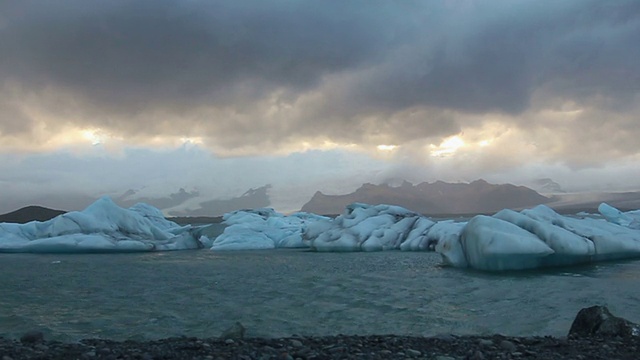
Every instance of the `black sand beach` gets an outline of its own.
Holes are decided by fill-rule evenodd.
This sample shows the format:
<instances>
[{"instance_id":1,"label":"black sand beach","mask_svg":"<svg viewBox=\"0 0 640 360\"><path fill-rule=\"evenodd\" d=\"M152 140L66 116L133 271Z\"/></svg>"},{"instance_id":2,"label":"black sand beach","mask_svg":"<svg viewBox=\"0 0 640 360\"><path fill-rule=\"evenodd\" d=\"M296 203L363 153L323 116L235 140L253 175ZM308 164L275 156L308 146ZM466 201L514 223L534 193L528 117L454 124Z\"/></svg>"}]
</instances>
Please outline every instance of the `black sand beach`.
<instances>
[{"instance_id":1,"label":"black sand beach","mask_svg":"<svg viewBox=\"0 0 640 360\"><path fill-rule=\"evenodd\" d=\"M5 360L36 359L182 359L398 359L434 359L441 360L464 359L584 359L637 359L640 342L637 337L616 337L612 338L571 336L566 338L543 337L469 336L444 335L432 337L412 337L388 335L380 336L348 336L339 335L327 337L298 337L267 339L260 338L225 340L218 338L203 339L184 337L142 342L132 341L118 342L98 339L84 340L77 343L64 343L33 339L16 340L0 338L0 359Z\"/></svg>"}]
</instances>

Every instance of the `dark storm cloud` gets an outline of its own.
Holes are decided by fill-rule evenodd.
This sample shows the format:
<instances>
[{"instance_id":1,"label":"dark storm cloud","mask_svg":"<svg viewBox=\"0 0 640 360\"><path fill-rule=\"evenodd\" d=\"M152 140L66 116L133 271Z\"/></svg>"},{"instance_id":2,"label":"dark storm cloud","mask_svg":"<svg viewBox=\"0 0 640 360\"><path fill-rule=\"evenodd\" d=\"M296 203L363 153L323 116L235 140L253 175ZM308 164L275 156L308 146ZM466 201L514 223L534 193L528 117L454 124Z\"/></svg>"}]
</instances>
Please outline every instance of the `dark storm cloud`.
<instances>
[{"instance_id":1,"label":"dark storm cloud","mask_svg":"<svg viewBox=\"0 0 640 360\"><path fill-rule=\"evenodd\" d=\"M414 41L416 46L396 60L388 64L386 69L364 80L365 97L396 108L419 105L428 105L472 112L498 111L517 114L527 110L532 92L546 85L554 89L557 95L570 97L600 95L626 98L640 90L640 49L636 40L640 34L640 4L633 1L596 2L590 1L537 2L531 1L510 1L506 2L474 2L475 6L452 7L434 27L425 26L424 42Z\"/></svg>"},{"instance_id":2,"label":"dark storm cloud","mask_svg":"<svg viewBox=\"0 0 640 360\"><path fill-rule=\"evenodd\" d=\"M366 61L377 47L388 41L386 32L375 25L384 20L384 8L374 12L364 9L364 2L324 2L321 7L290 1L263 2L259 1L222 2L154 0L94 2L79 1L47 2L25 2L18 5L7 4L9 15L2 33L3 77L31 84L53 85L75 92L110 108L135 110L167 101L175 105L196 105L202 101L218 102L217 92L225 93L239 83L256 80L255 86L282 86L293 89L302 89L313 85L323 73L338 71ZM226 94L221 101L233 100L233 94ZM253 96L261 97L263 89L258 88Z\"/></svg>"},{"instance_id":3,"label":"dark storm cloud","mask_svg":"<svg viewBox=\"0 0 640 360\"><path fill-rule=\"evenodd\" d=\"M595 99L606 99L618 113L626 107L630 110L614 117L622 124L637 118L630 112L640 89L640 3L636 1L402 1L167 1L90 1L70 0L54 2L26 1L0 3L0 95L15 94L28 96L28 106L39 106L54 119L128 135L201 134L230 149L251 144L274 147L284 142L320 137L345 143L401 143L423 137L441 137L462 132L467 125L457 114L499 113L508 115L517 126L530 126L531 114L555 101L587 105ZM10 125L18 118L23 125L34 121L10 103L0 101L0 135L21 130ZM602 109L582 116L583 125L595 124ZM274 104L287 109L267 117Z\"/></svg>"}]
</instances>

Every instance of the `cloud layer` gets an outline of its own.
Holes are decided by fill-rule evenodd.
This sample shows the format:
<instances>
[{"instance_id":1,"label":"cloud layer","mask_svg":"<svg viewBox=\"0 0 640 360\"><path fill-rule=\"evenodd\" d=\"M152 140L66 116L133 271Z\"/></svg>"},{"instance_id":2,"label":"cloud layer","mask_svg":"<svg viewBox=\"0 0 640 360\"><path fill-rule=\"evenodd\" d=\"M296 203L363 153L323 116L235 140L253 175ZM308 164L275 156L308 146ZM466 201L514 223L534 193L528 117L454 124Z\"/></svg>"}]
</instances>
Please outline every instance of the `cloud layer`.
<instances>
[{"instance_id":1,"label":"cloud layer","mask_svg":"<svg viewBox=\"0 0 640 360\"><path fill-rule=\"evenodd\" d=\"M25 0L0 4L0 151L13 154L69 149L92 143L122 149L133 146L170 147L191 140L221 156L284 155L312 149L352 149L394 163L396 167L441 167L438 157L448 156L447 165L473 174L507 172L528 163L579 169L603 167L612 162L633 163L640 159L640 118L640 3L634 0L500 1L453 0L449 1L249 1L150 0L90 2L75 0L47 2ZM454 149L446 147L454 136L461 145ZM377 145L394 145L393 151L379 151Z\"/></svg>"}]
</instances>

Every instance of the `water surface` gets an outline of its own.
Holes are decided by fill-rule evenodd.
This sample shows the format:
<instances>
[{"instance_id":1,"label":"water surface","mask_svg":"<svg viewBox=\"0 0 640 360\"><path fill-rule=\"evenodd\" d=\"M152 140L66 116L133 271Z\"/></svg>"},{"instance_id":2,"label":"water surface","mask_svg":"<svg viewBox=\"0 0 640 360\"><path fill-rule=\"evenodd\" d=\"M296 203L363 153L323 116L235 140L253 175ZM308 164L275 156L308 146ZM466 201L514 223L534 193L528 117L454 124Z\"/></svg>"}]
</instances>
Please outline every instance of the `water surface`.
<instances>
[{"instance_id":1,"label":"water surface","mask_svg":"<svg viewBox=\"0 0 640 360\"><path fill-rule=\"evenodd\" d=\"M607 305L614 314L640 322L640 261L620 262L550 270L491 274L440 266L440 256L433 253L391 251L366 253L321 253L282 249L259 251L214 252L208 250L133 254L96 254L78 255L0 254L0 336L16 337L29 329L42 329L48 338L71 341L89 337L123 339L152 339L183 335L203 337L217 336L238 320L248 329L247 336L279 337L292 335L369 334L389 334L433 335L441 333L474 334L500 333L510 335L565 335L579 308L597 304Z\"/></svg>"}]
</instances>

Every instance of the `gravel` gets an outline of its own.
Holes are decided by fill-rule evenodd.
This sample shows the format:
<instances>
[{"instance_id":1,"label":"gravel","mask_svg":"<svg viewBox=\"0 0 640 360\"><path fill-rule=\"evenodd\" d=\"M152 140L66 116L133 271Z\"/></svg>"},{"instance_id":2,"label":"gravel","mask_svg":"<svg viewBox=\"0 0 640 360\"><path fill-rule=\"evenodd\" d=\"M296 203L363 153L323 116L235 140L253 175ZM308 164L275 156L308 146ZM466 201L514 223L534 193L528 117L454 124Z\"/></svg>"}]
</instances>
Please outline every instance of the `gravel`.
<instances>
[{"instance_id":1,"label":"gravel","mask_svg":"<svg viewBox=\"0 0 640 360\"><path fill-rule=\"evenodd\" d=\"M0 337L0 360L41 359L74 359L93 360L140 359L144 360L163 359L200 359L207 360L230 359L248 360L253 359L304 359L436 359L445 360L468 359L543 359L547 360L564 359L638 359L640 340L636 337L580 337L572 336L567 338L547 337L509 337L500 335L486 336L467 336L443 335L432 337L418 337L389 335L371 336L348 336L342 335L323 337L258 338L236 339L208 338L182 337L148 341L115 341L100 339L86 339L73 344L45 340L32 333L23 341Z\"/></svg>"}]
</instances>

